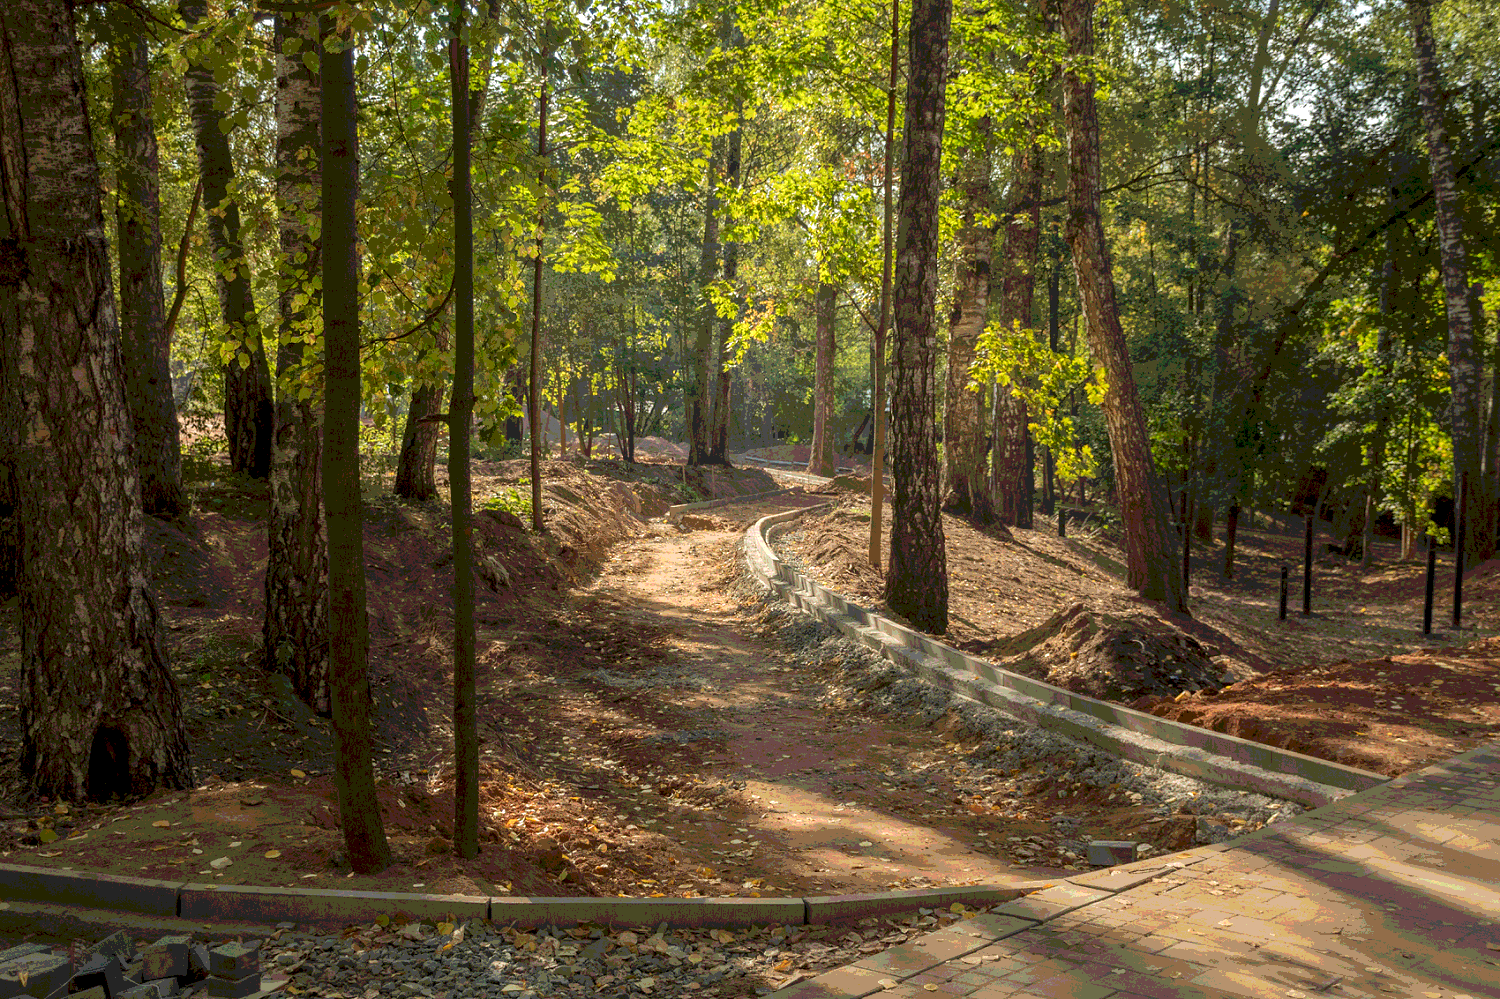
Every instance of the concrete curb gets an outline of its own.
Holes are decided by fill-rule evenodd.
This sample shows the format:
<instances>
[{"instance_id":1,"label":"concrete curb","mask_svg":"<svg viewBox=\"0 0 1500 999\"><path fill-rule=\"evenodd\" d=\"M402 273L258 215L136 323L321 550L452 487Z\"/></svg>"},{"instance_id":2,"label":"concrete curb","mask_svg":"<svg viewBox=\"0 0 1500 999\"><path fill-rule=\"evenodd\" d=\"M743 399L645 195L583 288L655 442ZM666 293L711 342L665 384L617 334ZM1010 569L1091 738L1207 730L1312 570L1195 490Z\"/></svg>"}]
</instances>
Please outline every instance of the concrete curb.
<instances>
[{"instance_id":1,"label":"concrete curb","mask_svg":"<svg viewBox=\"0 0 1500 999\"><path fill-rule=\"evenodd\" d=\"M1085 741L1126 759L1239 790L1251 790L1316 808L1387 781L1385 776L1168 720L1085 696L1001 669L886 619L793 570L769 548L771 533L818 506L765 516L747 531L744 545L747 563L766 589L856 641L909 668L926 681L1030 723Z\"/></svg>"},{"instance_id":2,"label":"concrete curb","mask_svg":"<svg viewBox=\"0 0 1500 999\"><path fill-rule=\"evenodd\" d=\"M787 487L743 496L725 497L713 500L701 501L670 506L664 516L669 523L675 524L684 512L712 509L744 502L750 502L796 492L796 488Z\"/></svg>"},{"instance_id":3,"label":"concrete curb","mask_svg":"<svg viewBox=\"0 0 1500 999\"><path fill-rule=\"evenodd\" d=\"M125 918L144 927L160 925L173 932L185 923L242 926L289 922L332 929L398 914L421 920L484 919L500 924L533 927L587 922L625 926L666 925L676 928L725 928L838 922L962 903L974 907L1008 902L1051 885L1047 881L1011 886L971 886L867 895L772 898L722 898L496 897L219 885L161 881L3 864L0 875L0 932L10 925L108 926Z\"/></svg>"}]
</instances>

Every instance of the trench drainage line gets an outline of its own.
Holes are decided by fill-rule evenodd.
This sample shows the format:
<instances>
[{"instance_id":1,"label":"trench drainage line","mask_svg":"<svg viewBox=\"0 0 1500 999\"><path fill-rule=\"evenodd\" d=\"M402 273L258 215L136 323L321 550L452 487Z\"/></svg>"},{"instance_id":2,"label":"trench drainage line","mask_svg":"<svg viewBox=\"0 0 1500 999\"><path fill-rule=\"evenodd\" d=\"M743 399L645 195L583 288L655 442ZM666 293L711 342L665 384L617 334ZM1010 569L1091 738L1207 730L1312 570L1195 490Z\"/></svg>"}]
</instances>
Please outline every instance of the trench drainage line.
<instances>
[{"instance_id":1,"label":"trench drainage line","mask_svg":"<svg viewBox=\"0 0 1500 999\"><path fill-rule=\"evenodd\" d=\"M1087 742L1122 758L1236 790L1249 790L1316 808L1388 781L1384 775L1178 723L1092 698L999 668L884 618L797 572L769 548L770 534L818 506L768 515L747 530L744 542L746 561L762 587L798 609L914 672L924 680L1017 719Z\"/></svg>"},{"instance_id":2,"label":"trench drainage line","mask_svg":"<svg viewBox=\"0 0 1500 999\"><path fill-rule=\"evenodd\" d=\"M675 524L683 513L698 510L707 510L740 503L756 501L793 493L798 487L784 487L773 490L740 496L722 497L717 499L680 504L670 506L663 517L670 523Z\"/></svg>"}]
</instances>

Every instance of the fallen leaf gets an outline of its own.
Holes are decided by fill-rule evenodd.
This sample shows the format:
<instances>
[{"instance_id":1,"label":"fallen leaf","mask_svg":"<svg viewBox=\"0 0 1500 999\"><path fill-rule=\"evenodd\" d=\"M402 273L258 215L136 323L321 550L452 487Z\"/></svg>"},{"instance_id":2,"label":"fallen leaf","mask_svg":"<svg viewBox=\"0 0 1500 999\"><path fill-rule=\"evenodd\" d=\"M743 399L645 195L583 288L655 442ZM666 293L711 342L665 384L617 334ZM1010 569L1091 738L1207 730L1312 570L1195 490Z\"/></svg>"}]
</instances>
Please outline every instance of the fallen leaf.
<instances>
[{"instance_id":1,"label":"fallen leaf","mask_svg":"<svg viewBox=\"0 0 1500 999\"><path fill-rule=\"evenodd\" d=\"M298 778L306 778L307 774L303 771L296 768L290 770L291 776Z\"/></svg>"},{"instance_id":2,"label":"fallen leaf","mask_svg":"<svg viewBox=\"0 0 1500 999\"><path fill-rule=\"evenodd\" d=\"M221 870L232 865L233 861L227 857L221 857L209 862L209 866L216 870Z\"/></svg>"},{"instance_id":3,"label":"fallen leaf","mask_svg":"<svg viewBox=\"0 0 1500 999\"><path fill-rule=\"evenodd\" d=\"M169 820L157 820L152 823L153 828L169 828L171 824Z\"/></svg>"},{"instance_id":4,"label":"fallen leaf","mask_svg":"<svg viewBox=\"0 0 1500 999\"><path fill-rule=\"evenodd\" d=\"M281 857L281 851L276 849L272 849L265 852L263 856L267 859L275 859Z\"/></svg>"},{"instance_id":5,"label":"fallen leaf","mask_svg":"<svg viewBox=\"0 0 1500 999\"><path fill-rule=\"evenodd\" d=\"M53 829L44 829L39 830L38 837L39 841L43 844L49 844L53 842L58 838L57 834Z\"/></svg>"}]
</instances>

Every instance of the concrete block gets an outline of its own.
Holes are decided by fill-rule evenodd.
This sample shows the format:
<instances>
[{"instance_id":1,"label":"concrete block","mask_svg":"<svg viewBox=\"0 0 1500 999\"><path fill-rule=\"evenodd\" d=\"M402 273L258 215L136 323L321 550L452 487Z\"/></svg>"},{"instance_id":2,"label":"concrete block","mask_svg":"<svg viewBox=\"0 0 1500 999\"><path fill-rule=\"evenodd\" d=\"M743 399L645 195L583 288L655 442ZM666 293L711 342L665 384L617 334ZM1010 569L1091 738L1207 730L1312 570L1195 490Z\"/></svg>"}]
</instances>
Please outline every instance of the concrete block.
<instances>
[{"instance_id":1,"label":"concrete block","mask_svg":"<svg viewBox=\"0 0 1500 999\"><path fill-rule=\"evenodd\" d=\"M177 995L179 990L177 978L165 978L146 982L129 988L114 999L168 999Z\"/></svg>"},{"instance_id":2,"label":"concrete block","mask_svg":"<svg viewBox=\"0 0 1500 999\"><path fill-rule=\"evenodd\" d=\"M761 925L802 925L805 920L805 907L802 898L777 899L733 898L552 898L496 897L491 899L491 918L495 924L533 927L550 925L567 926L586 921L619 926L659 925L663 922L674 928L738 928Z\"/></svg>"},{"instance_id":3,"label":"concrete block","mask_svg":"<svg viewBox=\"0 0 1500 999\"><path fill-rule=\"evenodd\" d=\"M168 935L162 937L142 950L143 964L142 973L146 979L159 979L173 977L186 977L189 972L189 951L192 941L188 935Z\"/></svg>"},{"instance_id":4,"label":"concrete block","mask_svg":"<svg viewBox=\"0 0 1500 999\"><path fill-rule=\"evenodd\" d=\"M1170 869L1159 863L1153 864L1142 862L1135 865L1110 868L1067 879L1068 883L1082 887L1112 892L1124 891L1165 875Z\"/></svg>"},{"instance_id":5,"label":"concrete block","mask_svg":"<svg viewBox=\"0 0 1500 999\"><path fill-rule=\"evenodd\" d=\"M0 863L0 896L16 901L79 906L130 912L154 916L175 917L177 913L177 894L183 883L151 880L104 874L52 870Z\"/></svg>"},{"instance_id":6,"label":"concrete block","mask_svg":"<svg viewBox=\"0 0 1500 999\"><path fill-rule=\"evenodd\" d=\"M9 998L24 995L45 999L66 986L72 973L72 965L66 957L54 956L49 953L37 953L18 958L0 970L0 996Z\"/></svg>"},{"instance_id":7,"label":"concrete block","mask_svg":"<svg viewBox=\"0 0 1500 999\"><path fill-rule=\"evenodd\" d=\"M0 967L20 958L40 954L51 954L51 948L45 945L33 943L25 943L0 951Z\"/></svg>"},{"instance_id":8,"label":"concrete block","mask_svg":"<svg viewBox=\"0 0 1500 999\"><path fill-rule=\"evenodd\" d=\"M136 947L131 937L123 930L118 930L103 939L92 948L92 954L118 957L122 964L129 964L136 952Z\"/></svg>"},{"instance_id":9,"label":"concrete block","mask_svg":"<svg viewBox=\"0 0 1500 999\"><path fill-rule=\"evenodd\" d=\"M214 976L223 978L238 979L260 971L259 950L259 941L254 941L248 944L240 943L227 943L210 950L210 973Z\"/></svg>"},{"instance_id":10,"label":"concrete block","mask_svg":"<svg viewBox=\"0 0 1500 999\"><path fill-rule=\"evenodd\" d=\"M1131 841L1093 840L1088 845L1087 854L1089 863L1098 866L1110 866L1135 862L1137 858L1138 843Z\"/></svg>"},{"instance_id":11,"label":"concrete block","mask_svg":"<svg viewBox=\"0 0 1500 999\"><path fill-rule=\"evenodd\" d=\"M260 991L260 975L256 973L237 979L211 977L205 982L207 995L221 999L243 999Z\"/></svg>"},{"instance_id":12,"label":"concrete block","mask_svg":"<svg viewBox=\"0 0 1500 999\"><path fill-rule=\"evenodd\" d=\"M117 957L110 956L94 955L74 972L72 979L72 987L79 992L97 986L103 987L108 996L112 997L125 990L123 967Z\"/></svg>"},{"instance_id":13,"label":"concrete block","mask_svg":"<svg viewBox=\"0 0 1500 999\"><path fill-rule=\"evenodd\" d=\"M189 977L202 977L209 974L210 960L208 949L204 944L194 943L189 946Z\"/></svg>"},{"instance_id":14,"label":"concrete block","mask_svg":"<svg viewBox=\"0 0 1500 999\"><path fill-rule=\"evenodd\" d=\"M102 986L95 986L81 992L73 993L69 999L111 999Z\"/></svg>"},{"instance_id":15,"label":"concrete block","mask_svg":"<svg viewBox=\"0 0 1500 999\"><path fill-rule=\"evenodd\" d=\"M459 920L488 918L490 901L486 897L383 892L253 887L249 886L185 884L181 893L181 917L185 919L270 923L288 919L324 927L341 927L351 923L372 921L376 915L404 912L418 918L437 919L451 914Z\"/></svg>"},{"instance_id":16,"label":"concrete block","mask_svg":"<svg viewBox=\"0 0 1500 999\"><path fill-rule=\"evenodd\" d=\"M977 886L964 888L905 890L879 893L813 897L806 898L808 924L816 924L856 920L869 917L914 911L919 908L946 908L957 902L972 907L992 905L1011 901L1043 886L1049 882L1039 882L1033 885L997 887Z\"/></svg>"}]
</instances>

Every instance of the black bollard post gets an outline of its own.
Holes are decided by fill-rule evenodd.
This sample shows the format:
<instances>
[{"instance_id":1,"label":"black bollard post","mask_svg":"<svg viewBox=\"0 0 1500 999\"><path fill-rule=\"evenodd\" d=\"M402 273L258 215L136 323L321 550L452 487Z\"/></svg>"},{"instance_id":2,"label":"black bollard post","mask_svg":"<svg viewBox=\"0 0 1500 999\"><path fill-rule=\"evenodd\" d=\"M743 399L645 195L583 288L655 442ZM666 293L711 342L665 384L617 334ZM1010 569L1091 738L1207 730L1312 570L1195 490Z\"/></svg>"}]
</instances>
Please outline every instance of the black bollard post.
<instances>
[{"instance_id":1,"label":"black bollard post","mask_svg":"<svg viewBox=\"0 0 1500 999\"><path fill-rule=\"evenodd\" d=\"M1285 620L1287 615L1289 566L1282 565L1280 575L1279 612L1279 620Z\"/></svg>"},{"instance_id":2,"label":"black bollard post","mask_svg":"<svg viewBox=\"0 0 1500 999\"><path fill-rule=\"evenodd\" d=\"M1463 576L1465 565L1466 521L1467 497L1466 483L1467 472L1460 474L1455 507L1455 576L1453 596L1452 623L1455 630L1461 629L1462 593Z\"/></svg>"},{"instance_id":3,"label":"black bollard post","mask_svg":"<svg viewBox=\"0 0 1500 999\"><path fill-rule=\"evenodd\" d=\"M1067 535L1066 529L1067 515L1067 510L1059 505L1057 508L1057 536L1064 539Z\"/></svg>"},{"instance_id":4,"label":"black bollard post","mask_svg":"<svg viewBox=\"0 0 1500 999\"><path fill-rule=\"evenodd\" d=\"M1429 534L1428 543L1424 605L1422 635L1429 635L1431 630L1436 557L1435 539Z\"/></svg>"},{"instance_id":5,"label":"black bollard post","mask_svg":"<svg viewBox=\"0 0 1500 999\"><path fill-rule=\"evenodd\" d=\"M1313 555L1313 543L1314 521L1313 516L1307 516L1305 520L1304 567L1302 615L1309 615L1311 607L1311 579Z\"/></svg>"}]
</instances>

